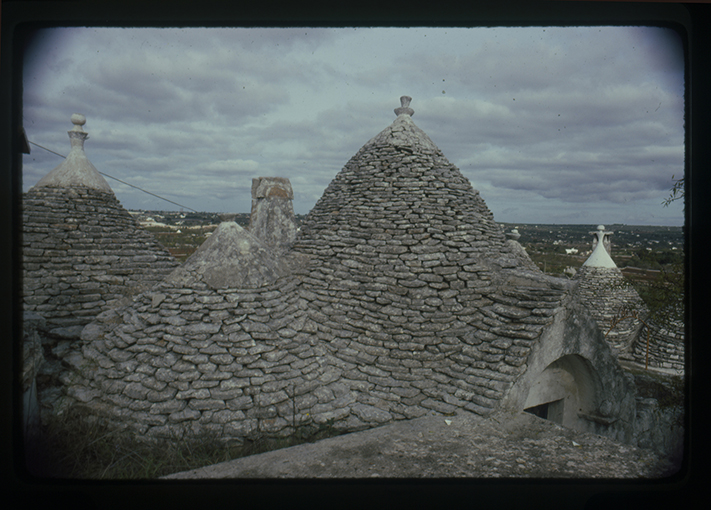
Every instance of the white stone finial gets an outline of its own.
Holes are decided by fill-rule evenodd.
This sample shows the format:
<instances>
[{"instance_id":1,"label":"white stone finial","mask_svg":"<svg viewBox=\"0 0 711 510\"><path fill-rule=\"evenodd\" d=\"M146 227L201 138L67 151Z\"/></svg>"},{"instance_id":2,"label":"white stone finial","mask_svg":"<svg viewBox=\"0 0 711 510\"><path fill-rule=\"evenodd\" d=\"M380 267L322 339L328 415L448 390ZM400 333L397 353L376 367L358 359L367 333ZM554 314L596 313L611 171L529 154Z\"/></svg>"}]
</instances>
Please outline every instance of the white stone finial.
<instances>
[{"instance_id":1,"label":"white stone finial","mask_svg":"<svg viewBox=\"0 0 711 510\"><path fill-rule=\"evenodd\" d=\"M82 114L75 113L71 117L71 121L75 126L68 132L72 149L76 148L83 151L84 141L89 138L88 134L84 131L82 127L86 122L86 117Z\"/></svg>"},{"instance_id":2,"label":"white stone finial","mask_svg":"<svg viewBox=\"0 0 711 510\"><path fill-rule=\"evenodd\" d=\"M74 127L71 131L83 131L83 126L86 122L86 118L85 116L81 114L76 113L71 116L71 121L74 125Z\"/></svg>"},{"instance_id":3,"label":"white stone finial","mask_svg":"<svg viewBox=\"0 0 711 510\"><path fill-rule=\"evenodd\" d=\"M400 115L405 114L410 116L414 115L414 110L408 106L412 99L410 96L401 96L400 100L401 102L401 107L394 109L395 114L399 116Z\"/></svg>"},{"instance_id":4,"label":"white stone finial","mask_svg":"<svg viewBox=\"0 0 711 510\"><path fill-rule=\"evenodd\" d=\"M593 243L593 250L598 242L602 242L603 240L607 240L609 245L609 236L614 232L609 232L605 230L605 225L598 225L596 231L589 233L594 236Z\"/></svg>"},{"instance_id":5,"label":"white stone finial","mask_svg":"<svg viewBox=\"0 0 711 510\"><path fill-rule=\"evenodd\" d=\"M589 233L594 236L593 241L593 252L583 265L587 266L609 268L613 268L617 267L611 257L609 251L609 237L613 232L605 231L605 225L598 225L597 230Z\"/></svg>"},{"instance_id":6,"label":"white stone finial","mask_svg":"<svg viewBox=\"0 0 711 510\"><path fill-rule=\"evenodd\" d=\"M70 140L71 150L63 162L48 174L37 182L36 187L48 186L59 187L66 187L81 186L100 190L109 193L113 193L112 189L94 166L88 159L84 151L84 141L89 138L88 132L83 131L82 126L87 122L84 115L75 113L70 118L75 127L67 132Z\"/></svg>"}]
</instances>

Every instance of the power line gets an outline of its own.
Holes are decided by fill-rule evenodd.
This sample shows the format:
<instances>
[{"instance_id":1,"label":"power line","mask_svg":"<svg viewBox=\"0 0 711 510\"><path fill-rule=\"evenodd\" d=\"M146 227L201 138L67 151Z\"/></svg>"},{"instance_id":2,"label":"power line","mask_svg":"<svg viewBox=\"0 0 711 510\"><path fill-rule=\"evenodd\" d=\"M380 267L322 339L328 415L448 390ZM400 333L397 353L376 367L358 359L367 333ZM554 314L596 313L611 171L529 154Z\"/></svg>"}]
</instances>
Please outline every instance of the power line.
<instances>
[{"instance_id":1,"label":"power line","mask_svg":"<svg viewBox=\"0 0 711 510\"><path fill-rule=\"evenodd\" d=\"M182 208L187 209L194 212L199 212L194 209L180 204L165 198L136 186L121 180L105 173L101 172L97 170L101 175L108 177L128 186L139 190L150 195L178 206ZM28 140L29 143L61 157L65 159L67 157L63 155L33 142Z\"/></svg>"}]
</instances>

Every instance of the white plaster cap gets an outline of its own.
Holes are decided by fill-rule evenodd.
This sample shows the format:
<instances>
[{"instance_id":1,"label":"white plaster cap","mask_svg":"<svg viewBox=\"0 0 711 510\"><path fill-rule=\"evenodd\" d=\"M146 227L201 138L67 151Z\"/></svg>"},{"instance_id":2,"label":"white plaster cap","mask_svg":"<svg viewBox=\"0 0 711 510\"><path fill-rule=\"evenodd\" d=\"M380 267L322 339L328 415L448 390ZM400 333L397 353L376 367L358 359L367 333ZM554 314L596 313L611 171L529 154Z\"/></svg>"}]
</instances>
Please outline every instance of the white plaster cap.
<instances>
[{"instance_id":1,"label":"white plaster cap","mask_svg":"<svg viewBox=\"0 0 711 510\"><path fill-rule=\"evenodd\" d=\"M604 225L598 225L597 231L594 234L599 238L596 246L592 253L582 266L606 268L616 268L617 266L608 253L605 247L603 241L605 234L609 234L605 229Z\"/></svg>"}]
</instances>

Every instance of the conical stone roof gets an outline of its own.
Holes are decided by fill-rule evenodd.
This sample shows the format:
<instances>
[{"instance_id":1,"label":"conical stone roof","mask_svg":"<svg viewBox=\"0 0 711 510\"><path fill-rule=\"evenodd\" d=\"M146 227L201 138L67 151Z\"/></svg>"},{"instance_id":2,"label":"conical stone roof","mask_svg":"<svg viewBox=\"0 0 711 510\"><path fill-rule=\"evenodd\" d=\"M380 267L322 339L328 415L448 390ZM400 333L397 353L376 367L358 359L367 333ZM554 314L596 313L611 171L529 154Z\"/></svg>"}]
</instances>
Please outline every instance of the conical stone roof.
<instances>
[{"instance_id":1,"label":"conical stone roof","mask_svg":"<svg viewBox=\"0 0 711 510\"><path fill-rule=\"evenodd\" d=\"M276 261L286 269L278 279L265 278L260 286L244 289L219 262L226 257L209 257L135 298L130 306L105 313L82 331L83 347L67 360L77 370L69 398L133 426L148 438L211 432L223 438L241 439L259 434L288 435L294 427L330 424L334 429L352 431L431 413L452 413L461 408L484 416L496 409L527 367L529 355L548 325L573 317L575 342L543 351L537 365L547 366L546 357L575 351L587 337L580 331L586 320L573 313L561 313L570 286L567 281L546 277L534 266L524 251L508 242L478 192L413 121L406 97L394 123L364 145L337 175L306 218L290 252ZM205 254L231 252L244 234L231 227L204 250ZM256 260L247 250L247 264Z\"/></svg>"},{"instance_id":2,"label":"conical stone roof","mask_svg":"<svg viewBox=\"0 0 711 510\"><path fill-rule=\"evenodd\" d=\"M36 187L59 187L63 188L76 186L94 189L109 193L113 193L112 189L87 157L84 150L84 143L88 136L82 127L86 122L84 115L75 114L70 118L75 127L68 132L71 143L71 149L64 161L44 177L37 182Z\"/></svg>"},{"instance_id":3,"label":"conical stone roof","mask_svg":"<svg viewBox=\"0 0 711 510\"><path fill-rule=\"evenodd\" d=\"M609 254L605 246L605 238L612 232L606 232L604 225L599 225L594 233L596 242L591 254L577 273L575 279L578 283L578 291L580 298L606 337L609 344L622 358L629 359L634 341L642 326L640 320L631 315L635 312L643 321L647 314L646 306L635 289L626 279Z\"/></svg>"},{"instance_id":4,"label":"conical stone roof","mask_svg":"<svg viewBox=\"0 0 711 510\"><path fill-rule=\"evenodd\" d=\"M23 301L25 310L39 313L46 319L48 328L79 328L113 305L162 280L179 264L156 240L149 232L144 231L118 201L110 187L87 158L82 146L88 135L81 128L85 121L84 115L73 114L72 121L76 127L69 132L72 148L66 160L23 195Z\"/></svg>"},{"instance_id":5,"label":"conical stone roof","mask_svg":"<svg viewBox=\"0 0 711 510\"><path fill-rule=\"evenodd\" d=\"M553 310L565 292L563 284L546 280L524 252L509 242L479 193L413 121L408 97L404 97L394 122L365 144L332 181L303 223L293 249L315 257L304 286L308 288L307 299L317 305L318 321L330 328L333 355L347 363L367 363L382 381L419 376L439 379L439 391L419 398L420 407L451 413L457 405L482 415L490 412L522 369L532 341L539 335L544 325L552 321ZM418 410L408 409L400 412L410 417ZM419 391L408 390L403 393L415 398ZM441 376L444 372L450 380L448 389Z\"/></svg>"},{"instance_id":6,"label":"conical stone roof","mask_svg":"<svg viewBox=\"0 0 711 510\"><path fill-rule=\"evenodd\" d=\"M505 237L480 195L454 165L448 161L426 133L416 126L407 108L393 123L364 145L330 184L305 220L295 248L304 252L329 256L337 253L370 255L374 252L391 251L390 256L410 252L409 246L418 245L421 253L441 253L496 256L504 252Z\"/></svg>"}]
</instances>

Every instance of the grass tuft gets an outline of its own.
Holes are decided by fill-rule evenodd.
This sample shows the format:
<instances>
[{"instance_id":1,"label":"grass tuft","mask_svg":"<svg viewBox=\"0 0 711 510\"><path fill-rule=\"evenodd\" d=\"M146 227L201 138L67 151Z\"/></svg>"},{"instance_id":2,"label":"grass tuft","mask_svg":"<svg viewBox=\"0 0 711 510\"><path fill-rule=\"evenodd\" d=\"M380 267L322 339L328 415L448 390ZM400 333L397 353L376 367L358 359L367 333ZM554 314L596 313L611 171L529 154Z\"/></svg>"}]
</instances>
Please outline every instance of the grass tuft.
<instances>
[{"instance_id":1,"label":"grass tuft","mask_svg":"<svg viewBox=\"0 0 711 510\"><path fill-rule=\"evenodd\" d=\"M201 438L164 440L152 442L141 440L133 431L112 426L106 421L85 415L81 410L74 408L61 415L50 418L42 426L38 436L26 443L26 464L30 473L40 478L83 479L113 480L118 479L153 479L173 473L194 469L247 456L314 441L339 434L329 424L321 427L309 426L298 428L289 436L284 438L260 437L240 443L228 443L219 437L206 435Z\"/></svg>"}]
</instances>

